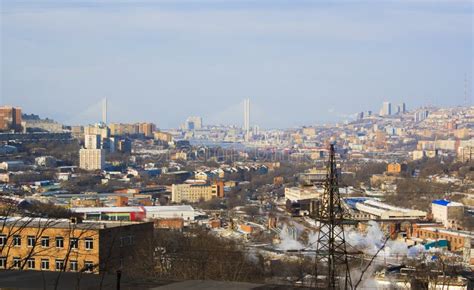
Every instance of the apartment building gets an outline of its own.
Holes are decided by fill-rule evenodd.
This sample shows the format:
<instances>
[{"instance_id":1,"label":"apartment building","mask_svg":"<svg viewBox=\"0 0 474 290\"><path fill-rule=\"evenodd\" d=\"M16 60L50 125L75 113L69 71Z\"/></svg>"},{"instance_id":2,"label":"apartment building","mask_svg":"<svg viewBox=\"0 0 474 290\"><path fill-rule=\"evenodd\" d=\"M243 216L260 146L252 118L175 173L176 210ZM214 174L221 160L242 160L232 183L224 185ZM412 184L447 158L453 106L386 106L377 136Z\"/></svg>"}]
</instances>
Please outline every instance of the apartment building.
<instances>
[{"instance_id":1,"label":"apartment building","mask_svg":"<svg viewBox=\"0 0 474 290\"><path fill-rule=\"evenodd\" d=\"M111 222L104 223L94 222L77 223L67 220L36 219L26 218L15 218L8 220L2 225L0 235L0 269L21 270L54 271L86 272L91 273L114 272L119 269L126 271L138 271L136 260L145 261L150 255L153 230L153 223Z\"/></svg>"},{"instance_id":2,"label":"apartment building","mask_svg":"<svg viewBox=\"0 0 474 290\"><path fill-rule=\"evenodd\" d=\"M100 170L104 169L105 165L105 150L103 149L80 149L80 167L81 169L90 170Z\"/></svg>"},{"instance_id":3,"label":"apartment building","mask_svg":"<svg viewBox=\"0 0 474 290\"><path fill-rule=\"evenodd\" d=\"M1 108L0 106L0 131L13 131L11 130L18 132L22 131L22 113L21 108L15 107L6 106L2 106Z\"/></svg>"},{"instance_id":4,"label":"apartment building","mask_svg":"<svg viewBox=\"0 0 474 290\"><path fill-rule=\"evenodd\" d=\"M154 138L155 140L159 140L165 142L169 142L173 141L173 137L172 134L164 132L161 132L157 131L159 132L154 132Z\"/></svg>"},{"instance_id":5,"label":"apartment building","mask_svg":"<svg viewBox=\"0 0 474 290\"><path fill-rule=\"evenodd\" d=\"M153 137L153 134L156 130L156 125L153 123L148 123L144 122L146 123L140 123L138 124L139 128L139 133L140 133L147 137Z\"/></svg>"},{"instance_id":6,"label":"apartment building","mask_svg":"<svg viewBox=\"0 0 474 290\"><path fill-rule=\"evenodd\" d=\"M193 203L198 202L202 200L206 201L210 200L214 197L218 197L219 190L218 185L214 184L215 185L201 184L172 184L172 202L181 202L185 201Z\"/></svg>"}]
</instances>

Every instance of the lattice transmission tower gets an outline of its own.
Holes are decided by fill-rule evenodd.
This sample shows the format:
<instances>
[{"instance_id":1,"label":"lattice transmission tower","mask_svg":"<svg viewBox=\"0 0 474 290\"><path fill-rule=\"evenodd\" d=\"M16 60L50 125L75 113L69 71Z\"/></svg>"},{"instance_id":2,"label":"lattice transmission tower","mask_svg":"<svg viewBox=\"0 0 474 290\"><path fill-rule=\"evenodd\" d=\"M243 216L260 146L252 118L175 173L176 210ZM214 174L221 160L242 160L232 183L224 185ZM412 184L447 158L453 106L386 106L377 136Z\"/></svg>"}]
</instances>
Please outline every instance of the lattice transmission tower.
<instances>
[{"instance_id":1,"label":"lattice transmission tower","mask_svg":"<svg viewBox=\"0 0 474 290\"><path fill-rule=\"evenodd\" d=\"M343 206L341 197L339 193L339 184L338 180L339 176L335 155L335 145L330 143L329 154L329 158L327 166L327 175L324 187L324 193L321 202L317 219L320 225L316 249L315 274L316 288L329 289L352 289L352 284L348 260L348 256L344 231L344 224L349 223L347 213ZM318 275L324 276L324 285L318 284Z\"/></svg>"}]
</instances>

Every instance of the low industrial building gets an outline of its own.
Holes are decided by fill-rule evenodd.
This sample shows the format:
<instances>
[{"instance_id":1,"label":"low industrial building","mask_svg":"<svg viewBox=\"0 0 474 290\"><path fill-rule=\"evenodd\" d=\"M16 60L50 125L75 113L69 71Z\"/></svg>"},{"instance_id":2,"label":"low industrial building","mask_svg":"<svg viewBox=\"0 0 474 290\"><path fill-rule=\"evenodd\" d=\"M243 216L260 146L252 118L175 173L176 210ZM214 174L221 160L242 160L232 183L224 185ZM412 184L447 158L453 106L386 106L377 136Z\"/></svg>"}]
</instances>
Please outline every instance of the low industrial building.
<instances>
[{"instance_id":1,"label":"low industrial building","mask_svg":"<svg viewBox=\"0 0 474 290\"><path fill-rule=\"evenodd\" d=\"M83 218L87 220L110 221L140 221L144 220L146 216L145 210L143 207L125 206L123 207L91 207L71 208L72 212L82 215Z\"/></svg>"},{"instance_id":2,"label":"low industrial building","mask_svg":"<svg viewBox=\"0 0 474 290\"><path fill-rule=\"evenodd\" d=\"M85 220L118 221L140 221L147 220L182 218L186 223L193 222L195 218L195 212L192 206L186 205L181 205L177 206L125 206L103 207L85 207L71 208L71 211L82 216Z\"/></svg>"},{"instance_id":3,"label":"low industrial building","mask_svg":"<svg viewBox=\"0 0 474 290\"><path fill-rule=\"evenodd\" d=\"M315 187L290 187L285 189L285 200L286 210L294 216L298 216L311 215L315 214L318 210L319 200L321 193L317 191Z\"/></svg>"},{"instance_id":4,"label":"low industrial building","mask_svg":"<svg viewBox=\"0 0 474 290\"><path fill-rule=\"evenodd\" d=\"M402 208L390 205L373 199L363 198L348 198L344 200L348 206L353 210L360 212L364 216L370 219L381 220L415 220L422 219L426 218L427 213L422 211L410 209Z\"/></svg>"},{"instance_id":5,"label":"low industrial building","mask_svg":"<svg viewBox=\"0 0 474 290\"><path fill-rule=\"evenodd\" d=\"M194 221L195 217L195 212L192 206L186 205L179 205L177 206L148 206L144 207L146 214L146 219L167 219L180 218L188 222Z\"/></svg>"},{"instance_id":6,"label":"low industrial building","mask_svg":"<svg viewBox=\"0 0 474 290\"><path fill-rule=\"evenodd\" d=\"M321 193L317 191L315 187L288 187L286 188L285 189L285 198L286 200L290 200L292 202L297 202L301 200L312 199L316 199L320 198L321 194Z\"/></svg>"}]
</instances>

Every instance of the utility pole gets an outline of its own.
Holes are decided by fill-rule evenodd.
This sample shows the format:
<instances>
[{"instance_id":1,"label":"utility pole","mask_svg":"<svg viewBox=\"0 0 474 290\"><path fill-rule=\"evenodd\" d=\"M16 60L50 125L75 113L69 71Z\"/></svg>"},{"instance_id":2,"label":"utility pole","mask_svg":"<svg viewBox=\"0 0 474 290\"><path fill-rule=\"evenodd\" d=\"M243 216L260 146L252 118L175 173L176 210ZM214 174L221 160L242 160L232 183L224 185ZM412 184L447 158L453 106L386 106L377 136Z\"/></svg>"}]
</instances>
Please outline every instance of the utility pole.
<instances>
[{"instance_id":1,"label":"utility pole","mask_svg":"<svg viewBox=\"0 0 474 290\"><path fill-rule=\"evenodd\" d=\"M329 154L329 158L327 168L327 175L324 187L324 192L319 211L319 215L316 219L320 224L316 249L315 274L316 288L329 289L340 289L342 285L339 285L339 279L344 278L344 289L352 289L352 283L350 275L344 230L344 221L347 214L342 204L342 200L339 192L337 167L335 155L335 145L330 143ZM325 277L324 285L318 285L318 274Z\"/></svg>"}]
</instances>

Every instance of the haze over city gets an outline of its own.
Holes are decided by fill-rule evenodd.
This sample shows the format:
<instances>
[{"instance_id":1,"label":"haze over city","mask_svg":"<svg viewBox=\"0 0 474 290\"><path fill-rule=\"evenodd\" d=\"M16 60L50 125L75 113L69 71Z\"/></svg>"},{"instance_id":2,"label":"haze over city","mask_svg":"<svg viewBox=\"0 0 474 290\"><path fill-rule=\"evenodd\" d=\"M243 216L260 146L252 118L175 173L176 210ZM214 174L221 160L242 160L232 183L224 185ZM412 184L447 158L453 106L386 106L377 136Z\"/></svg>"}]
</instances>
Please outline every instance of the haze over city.
<instances>
[{"instance_id":1,"label":"haze over city","mask_svg":"<svg viewBox=\"0 0 474 290\"><path fill-rule=\"evenodd\" d=\"M474 289L474 124L473 73L474 1L348 0L0 0L0 289L60 290L181 289L220 290L224 289L361 290Z\"/></svg>"},{"instance_id":2,"label":"haze over city","mask_svg":"<svg viewBox=\"0 0 474 290\"><path fill-rule=\"evenodd\" d=\"M357 112L369 109L378 111L383 101L404 102L411 108L427 105L448 106L465 105L465 79L469 80L467 89L472 92L473 43L472 1L342 1L321 3L308 1L11 1L1 0L1 63L0 100L2 105L12 104L22 107L24 112L32 112L70 125L93 123L100 120L99 104L102 98L108 97L110 122L151 121L164 128L178 127L188 115L201 115L206 124L242 124L242 103L244 98L250 98L252 103L252 122L264 128L288 127L349 119Z\"/></svg>"}]
</instances>

